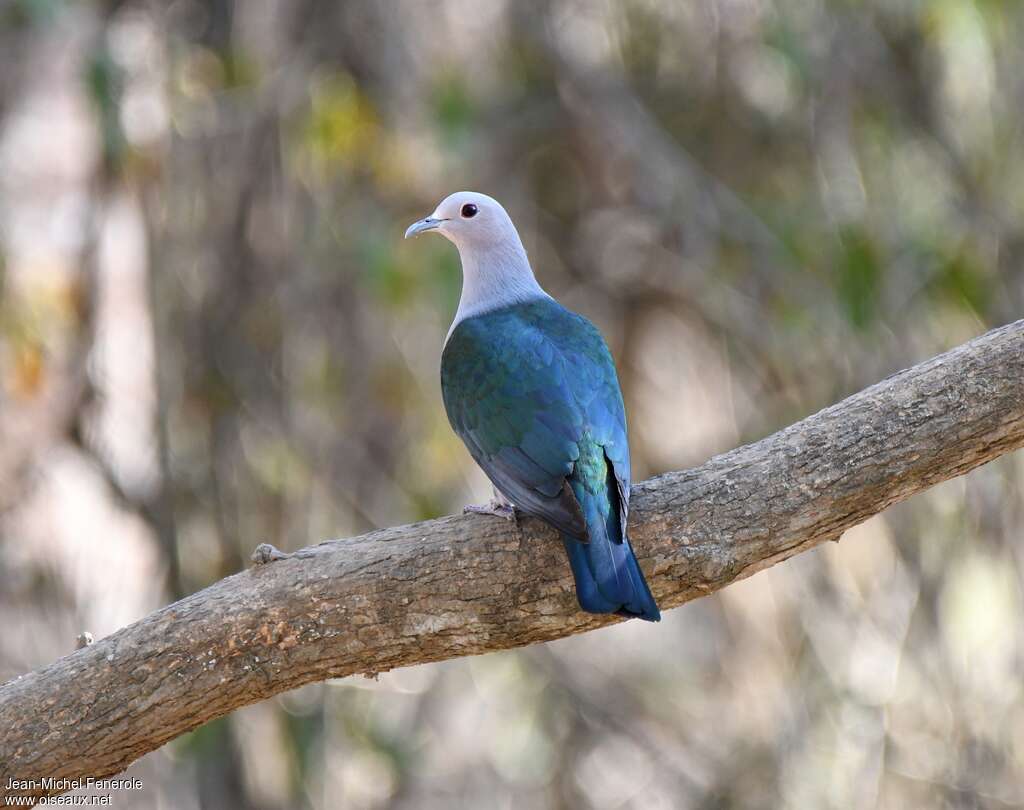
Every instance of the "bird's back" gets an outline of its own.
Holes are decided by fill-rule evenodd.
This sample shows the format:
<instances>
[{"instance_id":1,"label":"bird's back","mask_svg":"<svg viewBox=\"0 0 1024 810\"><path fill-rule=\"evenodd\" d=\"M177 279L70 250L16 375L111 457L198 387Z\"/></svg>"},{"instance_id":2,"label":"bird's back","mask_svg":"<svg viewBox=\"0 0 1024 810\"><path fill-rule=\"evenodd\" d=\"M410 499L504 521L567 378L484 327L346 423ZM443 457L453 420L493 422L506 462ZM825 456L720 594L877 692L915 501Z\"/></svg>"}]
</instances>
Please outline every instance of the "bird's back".
<instances>
[{"instance_id":1,"label":"bird's back","mask_svg":"<svg viewBox=\"0 0 1024 810\"><path fill-rule=\"evenodd\" d=\"M442 390L450 421L460 437L468 434L485 454L499 453L502 446L522 446L544 466L565 475L580 456L580 443L586 439L605 450L628 497L630 473L624 406L612 356L599 332L588 320L566 309L549 297L513 305L470 318L457 325L445 345L441 365Z\"/></svg>"},{"instance_id":2,"label":"bird's back","mask_svg":"<svg viewBox=\"0 0 1024 810\"><path fill-rule=\"evenodd\" d=\"M656 621L660 616L626 536L630 480L629 455L623 402L612 358L600 333L586 320L547 297L498 309L461 321L451 332L442 356L441 380L445 405L451 424L496 487L518 507L560 528L574 575L581 607L596 613L614 612Z\"/></svg>"},{"instance_id":3,"label":"bird's back","mask_svg":"<svg viewBox=\"0 0 1024 810\"><path fill-rule=\"evenodd\" d=\"M610 438L619 438L617 432L625 433L625 419L622 398L612 358L600 333L587 319L568 310L552 299L548 297L508 306L464 320L455 327L444 348L441 365L442 387L458 386L467 368L472 368L480 382L485 382L484 375L491 384L510 383L503 372L528 373L519 380L523 385L556 384L573 398L585 414L601 423ZM555 372L556 379L537 379L529 370Z\"/></svg>"}]
</instances>

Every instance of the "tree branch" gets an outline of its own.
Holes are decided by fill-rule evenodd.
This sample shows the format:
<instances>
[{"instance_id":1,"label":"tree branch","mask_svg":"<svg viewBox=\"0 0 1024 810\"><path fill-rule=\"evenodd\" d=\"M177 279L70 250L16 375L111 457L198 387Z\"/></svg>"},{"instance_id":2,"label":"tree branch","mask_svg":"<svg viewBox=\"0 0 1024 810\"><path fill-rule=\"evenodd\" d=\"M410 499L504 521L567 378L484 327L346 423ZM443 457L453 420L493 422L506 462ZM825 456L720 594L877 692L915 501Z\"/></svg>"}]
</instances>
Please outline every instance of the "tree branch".
<instances>
[{"instance_id":1,"label":"tree branch","mask_svg":"<svg viewBox=\"0 0 1024 810\"><path fill-rule=\"evenodd\" d=\"M378 531L354 539L325 543L238 573L38 670L0 687L0 797L7 793L7 781L110 776L170 740L232 710L313 681L510 648L567 636L617 621L578 612L569 571L554 532L534 519L513 525L480 516L458 516ZM894 503L1024 445L1024 319L991 332L938 357L893 376L760 442L720 455L696 469L659 476L634 487L630 535L660 605L667 609L718 589L840 534ZM8 792L38 796L59 791L59 787L30 786Z\"/></svg>"}]
</instances>

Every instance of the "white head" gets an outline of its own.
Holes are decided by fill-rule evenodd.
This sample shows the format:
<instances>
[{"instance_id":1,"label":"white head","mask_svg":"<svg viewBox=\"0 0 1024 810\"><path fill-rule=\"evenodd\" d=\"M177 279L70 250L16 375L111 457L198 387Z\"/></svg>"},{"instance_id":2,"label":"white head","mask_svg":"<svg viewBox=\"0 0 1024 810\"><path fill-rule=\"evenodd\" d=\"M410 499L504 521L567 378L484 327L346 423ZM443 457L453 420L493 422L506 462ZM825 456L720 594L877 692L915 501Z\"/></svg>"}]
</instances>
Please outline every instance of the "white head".
<instances>
[{"instance_id":1,"label":"white head","mask_svg":"<svg viewBox=\"0 0 1024 810\"><path fill-rule=\"evenodd\" d=\"M440 203L431 215L412 224L405 233L406 238L427 232L437 232L455 244L459 251L463 272L463 288L458 310L451 329L466 318L519 302L547 296L535 279L517 230L503 207L491 197L480 193L464 191L451 194Z\"/></svg>"},{"instance_id":2,"label":"white head","mask_svg":"<svg viewBox=\"0 0 1024 810\"><path fill-rule=\"evenodd\" d=\"M483 250L508 242L520 243L519 237L514 225L504 208L494 199L484 194L465 191L451 194L440 203L431 215L411 225L406 231L405 238L429 231L436 231L454 243L462 251L466 249Z\"/></svg>"}]
</instances>

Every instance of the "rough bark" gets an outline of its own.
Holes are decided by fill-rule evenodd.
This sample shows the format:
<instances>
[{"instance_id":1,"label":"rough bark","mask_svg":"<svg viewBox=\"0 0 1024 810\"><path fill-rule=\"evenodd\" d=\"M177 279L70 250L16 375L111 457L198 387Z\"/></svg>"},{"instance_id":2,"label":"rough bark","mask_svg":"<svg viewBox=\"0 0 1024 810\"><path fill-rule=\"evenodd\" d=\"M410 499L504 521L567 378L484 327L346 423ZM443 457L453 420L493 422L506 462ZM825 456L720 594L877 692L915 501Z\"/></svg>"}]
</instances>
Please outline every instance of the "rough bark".
<instances>
[{"instance_id":1,"label":"rough bark","mask_svg":"<svg viewBox=\"0 0 1024 810\"><path fill-rule=\"evenodd\" d=\"M555 533L533 519L514 525L482 516L458 516L378 531L357 538L320 544L231 576L49 665L0 687L0 797L11 779L99 777L120 772L137 758L176 737L234 709L314 681L509 648L555 639L617 621L578 612L569 571ZM699 468L660 476L635 486L630 535L661 607L673 608L839 535L888 506L1024 445L1024 321L1018 321L887 379L768 438L714 458ZM57 791L31 787L10 792L38 796Z\"/></svg>"}]
</instances>

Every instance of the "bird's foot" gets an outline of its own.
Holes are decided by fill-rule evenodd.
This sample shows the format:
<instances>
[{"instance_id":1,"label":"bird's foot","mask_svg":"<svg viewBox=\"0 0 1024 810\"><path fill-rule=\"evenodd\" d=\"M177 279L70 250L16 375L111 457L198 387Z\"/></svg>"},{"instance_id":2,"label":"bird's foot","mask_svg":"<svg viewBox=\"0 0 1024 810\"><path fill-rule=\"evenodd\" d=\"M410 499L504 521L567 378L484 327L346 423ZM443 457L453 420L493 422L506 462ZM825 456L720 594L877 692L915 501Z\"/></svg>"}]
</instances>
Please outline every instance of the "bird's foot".
<instances>
[{"instance_id":1,"label":"bird's foot","mask_svg":"<svg viewBox=\"0 0 1024 810\"><path fill-rule=\"evenodd\" d=\"M474 514L491 515L505 519L514 523L517 522L517 511L513 504L497 499L493 499L485 505L468 505L464 507L463 514Z\"/></svg>"},{"instance_id":2,"label":"bird's foot","mask_svg":"<svg viewBox=\"0 0 1024 810\"><path fill-rule=\"evenodd\" d=\"M267 564L276 561L286 559L292 555L281 551L269 543L262 543L256 547L250 558L253 563L258 566Z\"/></svg>"}]
</instances>

